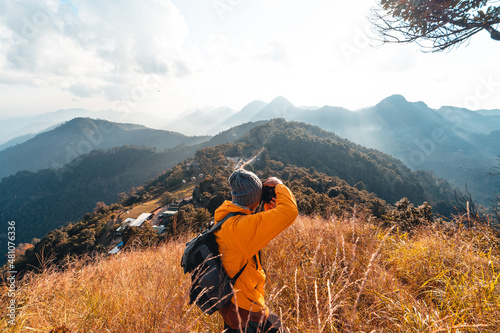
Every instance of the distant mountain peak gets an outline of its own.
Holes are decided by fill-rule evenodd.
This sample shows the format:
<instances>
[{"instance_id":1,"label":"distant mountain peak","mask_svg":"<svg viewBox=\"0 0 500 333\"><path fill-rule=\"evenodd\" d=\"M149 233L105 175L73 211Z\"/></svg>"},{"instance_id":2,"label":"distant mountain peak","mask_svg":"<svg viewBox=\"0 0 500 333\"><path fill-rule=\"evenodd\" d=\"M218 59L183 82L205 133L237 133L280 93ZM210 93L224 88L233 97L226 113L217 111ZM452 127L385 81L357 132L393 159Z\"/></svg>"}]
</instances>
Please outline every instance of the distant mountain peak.
<instances>
[{"instance_id":1,"label":"distant mountain peak","mask_svg":"<svg viewBox=\"0 0 500 333\"><path fill-rule=\"evenodd\" d=\"M97 127L100 125L111 126L117 126L122 128L125 130L133 130L141 128L146 128L146 126L138 124L124 123L118 123L106 120L106 119L95 118L85 117L76 117L66 122L61 124L60 127L66 127L75 126L84 127L88 126Z\"/></svg>"},{"instance_id":2,"label":"distant mountain peak","mask_svg":"<svg viewBox=\"0 0 500 333\"><path fill-rule=\"evenodd\" d=\"M251 121L269 120L270 119L279 117L280 118L285 118L285 114L289 116L299 111L305 111L295 107L294 105L285 98L281 96L275 98L251 118Z\"/></svg>"},{"instance_id":3,"label":"distant mountain peak","mask_svg":"<svg viewBox=\"0 0 500 333\"><path fill-rule=\"evenodd\" d=\"M274 106L292 106L293 108L293 104L284 97L283 96L279 96L275 98L269 103L269 105Z\"/></svg>"},{"instance_id":4,"label":"distant mountain peak","mask_svg":"<svg viewBox=\"0 0 500 333\"><path fill-rule=\"evenodd\" d=\"M247 113L249 112L253 114L263 109L263 108L268 104L260 100L254 100L243 107L241 111L243 113Z\"/></svg>"},{"instance_id":5,"label":"distant mountain peak","mask_svg":"<svg viewBox=\"0 0 500 333\"><path fill-rule=\"evenodd\" d=\"M189 137L177 132L151 129L141 125L122 123L116 123L105 120L79 117L63 123L51 130L39 134L24 142L0 151L0 179L16 173L21 170L36 171L43 169L58 169L81 155L87 154L94 150L105 150L125 146L134 146L154 148L161 152L165 150L184 145L196 145L211 139L203 136Z\"/></svg>"},{"instance_id":6,"label":"distant mountain peak","mask_svg":"<svg viewBox=\"0 0 500 333\"><path fill-rule=\"evenodd\" d=\"M94 125L97 121L88 117L77 117L62 123L57 127L57 129L62 130L67 130L69 129L74 130L78 128L81 128L86 127L90 125Z\"/></svg>"},{"instance_id":7,"label":"distant mountain peak","mask_svg":"<svg viewBox=\"0 0 500 333\"><path fill-rule=\"evenodd\" d=\"M403 103L408 103L408 102L405 97L399 94L394 94L382 100L379 104L384 103L392 103L396 104Z\"/></svg>"},{"instance_id":8,"label":"distant mountain peak","mask_svg":"<svg viewBox=\"0 0 500 333\"><path fill-rule=\"evenodd\" d=\"M252 101L245 106L246 108L246 106L257 105L266 105L268 104L260 100L254 100Z\"/></svg>"}]
</instances>

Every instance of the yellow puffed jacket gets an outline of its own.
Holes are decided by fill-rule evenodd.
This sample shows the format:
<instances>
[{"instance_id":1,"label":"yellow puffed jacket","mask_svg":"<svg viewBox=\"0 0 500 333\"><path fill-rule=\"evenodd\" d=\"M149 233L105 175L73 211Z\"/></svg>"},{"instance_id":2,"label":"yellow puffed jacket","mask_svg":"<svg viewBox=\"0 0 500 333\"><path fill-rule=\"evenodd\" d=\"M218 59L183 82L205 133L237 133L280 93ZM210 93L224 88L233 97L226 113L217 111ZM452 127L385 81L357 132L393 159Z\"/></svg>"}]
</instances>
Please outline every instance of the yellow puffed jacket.
<instances>
[{"instance_id":1,"label":"yellow puffed jacket","mask_svg":"<svg viewBox=\"0 0 500 333\"><path fill-rule=\"evenodd\" d=\"M280 184L275 187L276 199L276 208L252 215L250 210L226 200L215 212L214 217L216 221L222 220L228 213L240 212L246 215L235 215L224 222L220 230L214 233L222 255L221 260L226 271L230 277L234 277L241 268L248 262L247 266L236 282L234 287L236 292L231 301L239 307L252 312L268 312L264 297L264 290L265 274L259 259L258 252L280 233L294 222L298 214L297 204L291 191L284 184ZM255 255L258 263L253 259Z\"/></svg>"}]
</instances>

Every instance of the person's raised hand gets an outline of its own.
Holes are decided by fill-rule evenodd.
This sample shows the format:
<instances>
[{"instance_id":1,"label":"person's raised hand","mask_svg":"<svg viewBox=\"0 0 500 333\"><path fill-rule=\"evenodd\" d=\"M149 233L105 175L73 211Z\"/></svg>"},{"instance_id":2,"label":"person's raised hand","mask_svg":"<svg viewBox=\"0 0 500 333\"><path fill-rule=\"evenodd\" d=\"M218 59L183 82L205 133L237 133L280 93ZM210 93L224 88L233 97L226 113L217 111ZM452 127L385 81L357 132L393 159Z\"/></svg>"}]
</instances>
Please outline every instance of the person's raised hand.
<instances>
[{"instance_id":1,"label":"person's raised hand","mask_svg":"<svg viewBox=\"0 0 500 333\"><path fill-rule=\"evenodd\" d=\"M275 177L270 177L262 184L265 186L269 186L274 187L279 184L283 184L282 181Z\"/></svg>"},{"instance_id":2,"label":"person's raised hand","mask_svg":"<svg viewBox=\"0 0 500 333\"><path fill-rule=\"evenodd\" d=\"M264 203L264 210L267 211L271 209L277 208L276 207L276 198L272 198L271 202L269 203Z\"/></svg>"}]
</instances>

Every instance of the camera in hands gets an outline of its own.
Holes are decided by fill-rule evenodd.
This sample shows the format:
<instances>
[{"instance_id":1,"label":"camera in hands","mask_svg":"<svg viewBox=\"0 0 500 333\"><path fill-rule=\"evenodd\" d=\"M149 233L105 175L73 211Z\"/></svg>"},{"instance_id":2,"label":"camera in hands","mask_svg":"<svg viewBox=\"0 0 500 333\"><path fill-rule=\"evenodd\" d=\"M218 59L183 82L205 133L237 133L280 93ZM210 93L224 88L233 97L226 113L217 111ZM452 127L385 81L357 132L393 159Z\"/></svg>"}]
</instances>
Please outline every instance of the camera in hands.
<instances>
[{"instance_id":1,"label":"camera in hands","mask_svg":"<svg viewBox=\"0 0 500 333\"><path fill-rule=\"evenodd\" d=\"M275 188L273 187L264 185L262 188L262 192L261 201L265 203L270 203L275 196L276 198Z\"/></svg>"}]
</instances>

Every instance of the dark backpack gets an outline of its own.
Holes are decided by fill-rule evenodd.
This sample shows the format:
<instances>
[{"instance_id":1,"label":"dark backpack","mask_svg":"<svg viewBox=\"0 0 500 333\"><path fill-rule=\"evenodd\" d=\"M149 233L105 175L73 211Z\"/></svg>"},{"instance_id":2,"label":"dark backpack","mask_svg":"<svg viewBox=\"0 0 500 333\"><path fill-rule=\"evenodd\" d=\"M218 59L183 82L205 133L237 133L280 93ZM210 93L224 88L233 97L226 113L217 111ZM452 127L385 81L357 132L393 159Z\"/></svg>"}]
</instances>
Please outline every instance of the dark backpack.
<instances>
[{"instance_id":1,"label":"dark backpack","mask_svg":"<svg viewBox=\"0 0 500 333\"><path fill-rule=\"evenodd\" d=\"M227 219L235 215L244 215L241 213L229 213L225 218L218 222L211 228L206 230L188 242L184 251L181 262L185 274L190 273L192 282L189 290L190 304L195 303L203 312L211 315L222 308L230 302L233 294L233 285L246 267L248 263L244 265L236 275L232 279L228 276L223 267L214 232L218 230Z\"/></svg>"}]
</instances>

